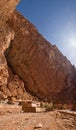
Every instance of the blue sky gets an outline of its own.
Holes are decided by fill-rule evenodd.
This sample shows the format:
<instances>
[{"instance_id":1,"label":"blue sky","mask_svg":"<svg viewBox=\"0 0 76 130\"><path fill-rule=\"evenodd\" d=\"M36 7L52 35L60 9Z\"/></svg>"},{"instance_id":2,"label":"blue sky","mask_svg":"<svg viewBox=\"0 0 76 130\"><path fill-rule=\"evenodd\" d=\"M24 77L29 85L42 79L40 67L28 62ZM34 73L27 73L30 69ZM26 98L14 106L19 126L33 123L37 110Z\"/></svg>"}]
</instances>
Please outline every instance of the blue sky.
<instances>
[{"instance_id":1,"label":"blue sky","mask_svg":"<svg viewBox=\"0 0 76 130\"><path fill-rule=\"evenodd\" d=\"M76 0L21 0L21 1L17 7L17 11L18 9L24 16L25 17L34 24L42 35L49 41L53 44L55 44L66 57L70 60L72 64L76 65L76 52L75 54L76 48Z\"/></svg>"}]
</instances>

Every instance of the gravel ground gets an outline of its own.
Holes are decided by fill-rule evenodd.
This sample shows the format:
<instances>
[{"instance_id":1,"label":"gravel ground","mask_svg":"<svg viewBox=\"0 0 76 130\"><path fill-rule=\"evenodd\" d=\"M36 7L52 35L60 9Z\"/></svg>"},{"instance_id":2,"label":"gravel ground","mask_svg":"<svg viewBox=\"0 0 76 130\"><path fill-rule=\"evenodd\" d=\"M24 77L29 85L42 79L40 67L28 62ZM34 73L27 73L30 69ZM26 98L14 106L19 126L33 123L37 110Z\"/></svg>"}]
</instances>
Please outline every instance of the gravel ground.
<instances>
[{"instance_id":1,"label":"gravel ground","mask_svg":"<svg viewBox=\"0 0 76 130\"><path fill-rule=\"evenodd\" d=\"M15 106L15 108L17 112L14 113L14 112L7 111L7 112L1 115L0 116L0 130L76 130L76 114L72 115L73 114L68 114L65 112L52 111L50 112L34 113L23 113L17 110L19 110L18 106L17 109ZM21 111L21 108L20 109Z\"/></svg>"}]
</instances>

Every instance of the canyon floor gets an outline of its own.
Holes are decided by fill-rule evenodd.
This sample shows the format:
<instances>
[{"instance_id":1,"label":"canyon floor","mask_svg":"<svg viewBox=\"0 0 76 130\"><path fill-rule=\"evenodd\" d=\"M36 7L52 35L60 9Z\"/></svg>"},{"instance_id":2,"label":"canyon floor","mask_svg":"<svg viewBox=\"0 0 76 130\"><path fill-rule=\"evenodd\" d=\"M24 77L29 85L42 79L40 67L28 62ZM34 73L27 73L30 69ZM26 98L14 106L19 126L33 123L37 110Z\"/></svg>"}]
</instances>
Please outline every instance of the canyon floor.
<instances>
[{"instance_id":1,"label":"canyon floor","mask_svg":"<svg viewBox=\"0 0 76 130\"><path fill-rule=\"evenodd\" d=\"M1 105L0 103L0 130L76 130L76 112L74 112L66 110L60 110L62 111L56 110L48 112L34 113L23 113L21 110L21 106L7 105Z\"/></svg>"}]
</instances>

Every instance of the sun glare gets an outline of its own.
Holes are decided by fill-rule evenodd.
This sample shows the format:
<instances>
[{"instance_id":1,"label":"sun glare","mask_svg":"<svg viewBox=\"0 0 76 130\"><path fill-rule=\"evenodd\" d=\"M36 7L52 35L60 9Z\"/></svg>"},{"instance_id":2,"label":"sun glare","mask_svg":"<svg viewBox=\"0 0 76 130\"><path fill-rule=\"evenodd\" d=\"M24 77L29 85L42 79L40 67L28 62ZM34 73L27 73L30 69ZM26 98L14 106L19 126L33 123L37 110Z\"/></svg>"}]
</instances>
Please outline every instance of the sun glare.
<instances>
[{"instance_id":1,"label":"sun glare","mask_svg":"<svg viewBox=\"0 0 76 130\"><path fill-rule=\"evenodd\" d=\"M75 37L71 37L68 39L69 45L70 47L75 48L76 48L76 38Z\"/></svg>"},{"instance_id":2,"label":"sun glare","mask_svg":"<svg viewBox=\"0 0 76 130\"><path fill-rule=\"evenodd\" d=\"M76 46L76 38L70 38L69 41L70 39L70 43L73 47Z\"/></svg>"}]
</instances>

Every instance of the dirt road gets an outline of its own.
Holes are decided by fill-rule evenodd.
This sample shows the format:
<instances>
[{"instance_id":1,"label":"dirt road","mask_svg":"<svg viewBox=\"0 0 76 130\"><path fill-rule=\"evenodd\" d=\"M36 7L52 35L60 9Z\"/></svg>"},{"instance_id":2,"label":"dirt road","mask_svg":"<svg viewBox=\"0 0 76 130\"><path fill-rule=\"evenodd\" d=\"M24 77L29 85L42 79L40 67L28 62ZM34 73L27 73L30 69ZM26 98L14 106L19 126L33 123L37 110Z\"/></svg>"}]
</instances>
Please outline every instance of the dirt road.
<instances>
[{"instance_id":1,"label":"dirt road","mask_svg":"<svg viewBox=\"0 0 76 130\"><path fill-rule=\"evenodd\" d=\"M16 112L18 113L14 113L9 111L8 112L4 113L6 114L0 115L0 130L76 130L76 114L72 115L74 114L69 114L65 112L51 111L51 112L35 113L22 113L18 111Z\"/></svg>"}]
</instances>

